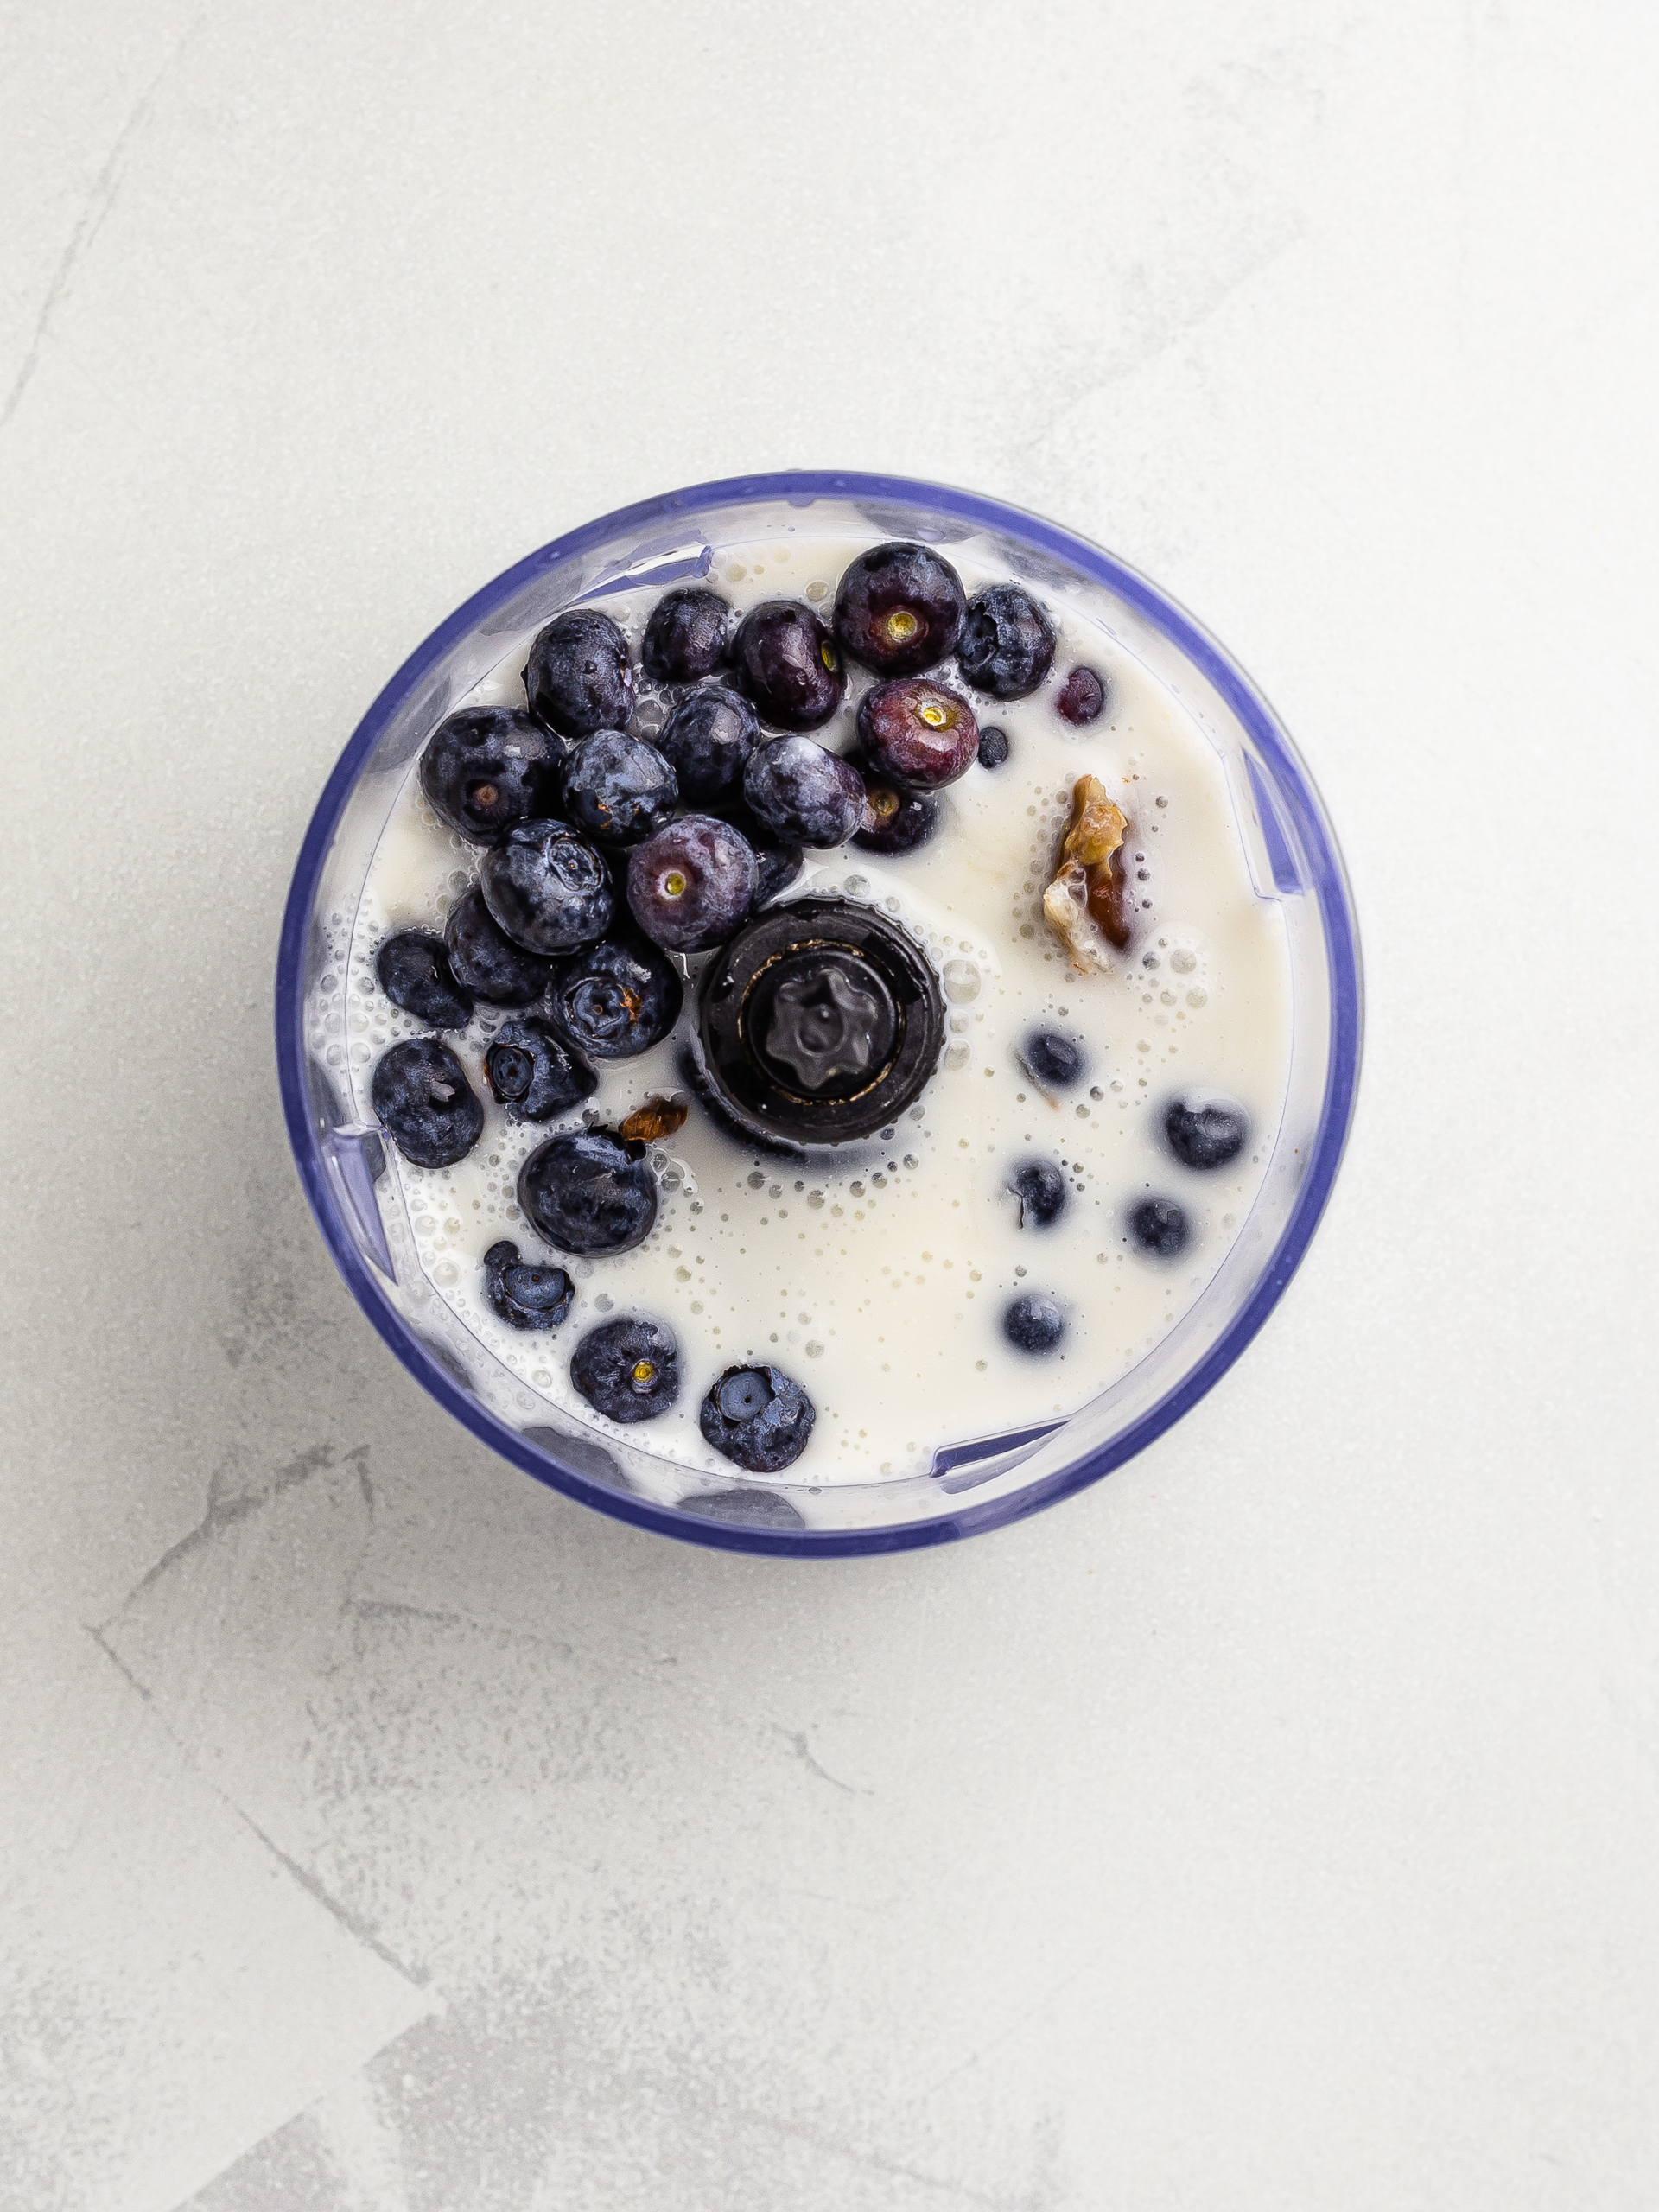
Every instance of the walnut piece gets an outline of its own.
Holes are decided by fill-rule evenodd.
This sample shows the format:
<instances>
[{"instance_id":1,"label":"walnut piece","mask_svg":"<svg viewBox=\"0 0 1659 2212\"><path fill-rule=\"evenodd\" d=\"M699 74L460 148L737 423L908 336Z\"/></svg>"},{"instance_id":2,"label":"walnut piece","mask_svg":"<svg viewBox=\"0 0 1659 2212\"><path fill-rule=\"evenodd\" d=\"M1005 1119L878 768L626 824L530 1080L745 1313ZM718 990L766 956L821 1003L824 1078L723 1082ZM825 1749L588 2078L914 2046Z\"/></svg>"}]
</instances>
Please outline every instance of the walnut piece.
<instances>
[{"instance_id":1,"label":"walnut piece","mask_svg":"<svg viewBox=\"0 0 1659 2212\"><path fill-rule=\"evenodd\" d=\"M1114 862L1130 825L1097 778L1084 775L1074 786L1072 814L1059 850L1056 873L1043 893L1043 912L1050 928L1066 947L1075 968L1086 975L1109 967L1103 939L1122 949L1130 936L1123 913L1121 864Z\"/></svg>"},{"instance_id":2,"label":"walnut piece","mask_svg":"<svg viewBox=\"0 0 1659 2212\"><path fill-rule=\"evenodd\" d=\"M690 1110L689 1101L680 1097L656 1095L630 1114L620 1125L620 1137L626 1141L654 1142L676 1134L686 1122Z\"/></svg>"}]
</instances>

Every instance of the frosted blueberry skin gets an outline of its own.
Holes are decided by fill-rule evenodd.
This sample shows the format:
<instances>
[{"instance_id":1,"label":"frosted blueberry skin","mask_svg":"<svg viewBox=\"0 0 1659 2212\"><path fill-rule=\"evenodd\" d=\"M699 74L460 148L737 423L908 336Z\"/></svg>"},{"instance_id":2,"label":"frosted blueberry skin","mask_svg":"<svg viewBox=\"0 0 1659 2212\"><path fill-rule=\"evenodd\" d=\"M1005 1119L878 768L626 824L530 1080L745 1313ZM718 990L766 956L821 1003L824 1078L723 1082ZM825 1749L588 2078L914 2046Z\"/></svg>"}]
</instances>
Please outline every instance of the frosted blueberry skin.
<instances>
[{"instance_id":1,"label":"frosted blueberry skin","mask_svg":"<svg viewBox=\"0 0 1659 2212\"><path fill-rule=\"evenodd\" d=\"M1068 1195L1066 1181L1062 1170L1052 1161L1033 1160L1024 1163L1010 1179L1008 1187L1019 1201L1021 1228L1044 1228L1052 1224L1065 1210Z\"/></svg>"},{"instance_id":2,"label":"frosted blueberry skin","mask_svg":"<svg viewBox=\"0 0 1659 2212\"><path fill-rule=\"evenodd\" d=\"M515 944L543 959L557 957L603 937L613 916L614 899L609 871L592 845L563 822L544 820L520 824L480 857L479 882L483 901L495 924Z\"/></svg>"},{"instance_id":3,"label":"frosted blueberry skin","mask_svg":"<svg viewBox=\"0 0 1659 2212\"><path fill-rule=\"evenodd\" d=\"M1013 584L996 584L977 594L969 607L957 646L958 666L966 682L1004 702L1025 697L1039 689L1052 667L1056 645L1055 632L1042 608L1020 588Z\"/></svg>"},{"instance_id":4,"label":"frosted blueberry skin","mask_svg":"<svg viewBox=\"0 0 1659 2212\"><path fill-rule=\"evenodd\" d=\"M771 903L800 873L804 859L803 846L796 842L776 842L762 836L751 840L756 863L756 880L750 911L756 913Z\"/></svg>"},{"instance_id":5,"label":"frosted blueberry skin","mask_svg":"<svg viewBox=\"0 0 1659 2212\"><path fill-rule=\"evenodd\" d=\"M650 1319L620 1317L588 1332L577 1347L569 1363L572 1385L598 1412L620 1423L632 1424L656 1417L671 1408L679 1394L678 1347L673 1334L664 1325Z\"/></svg>"},{"instance_id":6,"label":"frosted blueberry skin","mask_svg":"<svg viewBox=\"0 0 1659 2212\"><path fill-rule=\"evenodd\" d=\"M1080 664L1069 671L1054 698L1055 711L1070 725L1081 728L1093 723L1103 711L1107 696L1104 681L1096 671Z\"/></svg>"},{"instance_id":7,"label":"frosted blueberry skin","mask_svg":"<svg viewBox=\"0 0 1659 2212\"><path fill-rule=\"evenodd\" d=\"M1136 1204L1128 1216L1129 1234L1139 1249L1161 1259L1175 1258L1185 1249L1191 1234L1186 1211L1175 1201L1159 1197L1150 1197Z\"/></svg>"},{"instance_id":8,"label":"frosted blueberry skin","mask_svg":"<svg viewBox=\"0 0 1659 2212\"><path fill-rule=\"evenodd\" d=\"M628 846L647 838L671 818L680 797L676 772L660 751L649 741L608 730L588 737L572 750L565 765L563 784L563 810L570 823L591 837L611 846Z\"/></svg>"},{"instance_id":9,"label":"frosted blueberry skin","mask_svg":"<svg viewBox=\"0 0 1659 2212\"><path fill-rule=\"evenodd\" d=\"M466 709L448 717L435 732L422 754L418 776L426 800L446 826L474 843L492 844L518 823L550 813L556 805L559 769L566 749L562 741L527 715L505 708Z\"/></svg>"},{"instance_id":10,"label":"frosted blueberry skin","mask_svg":"<svg viewBox=\"0 0 1659 2212\"><path fill-rule=\"evenodd\" d=\"M400 1153L415 1165L432 1168L453 1166L471 1151L484 1127L484 1109L467 1083L463 1068L450 1047L435 1039L407 1039L391 1046L377 1064L370 1088L373 1110Z\"/></svg>"},{"instance_id":11,"label":"frosted blueberry skin","mask_svg":"<svg viewBox=\"0 0 1659 2212\"><path fill-rule=\"evenodd\" d=\"M559 972L546 996L547 1014L567 1040L588 1058L613 1059L633 1057L661 1041L671 1030L683 1003L682 982L655 944L632 938L604 941L574 957Z\"/></svg>"},{"instance_id":12,"label":"frosted blueberry skin","mask_svg":"<svg viewBox=\"0 0 1659 2212\"><path fill-rule=\"evenodd\" d=\"M659 683L692 683L714 673L726 660L734 616L731 606L717 594L703 587L683 587L666 593L652 613L644 634L641 656L645 672Z\"/></svg>"},{"instance_id":13,"label":"frosted blueberry skin","mask_svg":"<svg viewBox=\"0 0 1659 2212\"><path fill-rule=\"evenodd\" d=\"M936 665L955 649L967 608L960 578L950 564L926 546L912 543L892 542L874 547L853 561L841 579L834 609L834 631L842 650L849 658L886 677L910 676Z\"/></svg>"},{"instance_id":14,"label":"frosted blueberry skin","mask_svg":"<svg viewBox=\"0 0 1659 2212\"><path fill-rule=\"evenodd\" d=\"M597 1074L542 1021L531 1018L509 1020L502 1024L485 1054L485 1077L493 1096L512 1122L542 1122L589 1096L597 1086Z\"/></svg>"},{"instance_id":15,"label":"frosted blueberry skin","mask_svg":"<svg viewBox=\"0 0 1659 2212\"><path fill-rule=\"evenodd\" d=\"M1009 741L1006 732L998 726L988 726L981 729L977 751L978 764L988 770L994 770L1004 765L1009 757Z\"/></svg>"},{"instance_id":16,"label":"frosted blueberry skin","mask_svg":"<svg viewBox=\"0 0 1659 2212\"><path fill-rule=\"evenodd\" d=\"M925 792L938 790L962 777L977 757L979 731L971 707L959 693L927 677L913 677L878 684L864 696L858 710L857 727L861 752L872 770L908 789Z\"/></svg>"},{"instance_id":17,"label":"frosted blueberry skin","mask_svg":"<svg viewBox=\"0 0 1659 2212\"><path fill-rule=\"evenodd\" d=\"M866 808L863 822L852 841L858 849L891 857L901 856L919 848L930 839L938 825L938 805L932 799L906 792L889 780L866 777Z\"/></svg>"},{"instance_id":18,"label":"frosted blueberry skin","mask_svg":"<svg viewBox=\"0 0 1659 2212\"><path fill-rule=\"evenodd\" d=\"M760 726L753 706L740 694L724 686L708 686L687 694L674 708L653 741L676 774L681 801L690 805L720 804L741 794L744 766L760 739Z\"/></svg>"},{"instance_id":19,"label":"frosted blueberry skin","mask_svg":"<svg viewBox=\"0 0 1659 2212\"><path fill-rule=\"evenodd\" d=\"M1031 1353L1046 1353L1056 1349L1065 1333L1065 1321L1057 1301L1046 1293L1027 1293L1014 1300L1005 1310L1002 1319L1003 1334L1016 1349Z\"/></svg>"},{"instance_id":20,"label":"frosted blueberry skin","mask_svg":"<svg viewBox=\"0 0 1659 2212\"><path fill-rule=\"evenodd\" d=\"M474 998L454 976L442 939L429 931L410 929L386 938L376 957L376 975L383 991L393 1004L437 1030L464 1028L474 1010Z\"/></svg>"},{"instance_id":21,"label":"frosted blueberry skin","mask_svg":"<svg viewBox=\"0 0 1659 2212\"><path fill-rule=\"evenodd\" d=\"M600 730L625 728L632 714L636 693L635 679L624 633L609 616L594 610L573 610L556 618L536 636L524 673L530 713L563 737L577 740Z\"/></svg>"},{"instance_id":22,"label":"frosted blueberry skin","mask_svg":"<svg viewBox=\"0 0 1659 2212\"><path fill-rule=\"evenodd\" d=\"M1166 1110L1163 1127L1171 1151L1188 1168L1208 1172L1230 1163L1241 1152L1249 1138L1249 1120L1243 1109L1231 1100L1177 1098Z\"/></svg>"},{"instance_id":23,"label":"frosted blueberry skin","mask_svg":"<svg viewBox=\"0 0 1659 2212\"><path fill-rule=\"evenodd\" d=\"M775 600L762 603L745 616L734 638L731 655L736 682L769 725L785 731L804 732L820 728L837 710L845 690L845 677L832 636L808 606L799 602Z\"/></svg>"},{"instance_id":24,"label":"frosted blueberry skin","mask_svg":"<svg viewBox=\"0 0 1659 2212\"><path fill-rule=\"evenodd\" d=\"M492 1310L512 1328L526 1331L556 1328L566 1319L574 1294L574 1283L563 1268L523 1262L517 1244L505 1239L493 1245L484 1255L484 1295Z\"/></svg>"},{"instance_id":25,"label":"frosted blueberry skin","mask_svg":"<svg viewBox=\"0 0 1659 2212\"><path fill-rule=\"evenodd\" d=\"M860 825L864 813L864 783L854 765L804 735L787 735L771 740L751 755L744 772L743 791L748 807L777 842L826 849L845 842Z\"/></svg>"},{"instance_id":26,"label":"frosted blueberry skin","mask_svg":"<svg viewBox=\"0 0 1659 2212\"><path fill-rule=\"evenodd\" d=\"M1033 1081L1042 1089L1056 1091L1073 1087L1082 1080L1088 1063L1077 1040L1053 1028L1040 1028L1027 1034L1020 1049L1020 1058Z\"/></svg>"},{"instance_id":27,"label":"frosted blueberry skin","mask_svg":"<svg viewBox=\"0 0 1659 2212\"><path fill-rule=\"evenodd\" d=\"M641 1145L627 1145L607 1130L589 1129L552 1136L534 1150L522 1165L517 1187L518 1202L533 1229L554 1249L578 1255L609 1255L630 1249L643 1241L656 1221L657 1188Z\"/></svg>"},{"instance_id":28,"label":"frosted blueberry skin","mask_svg":"<svg viewBox=\"0 0 1659 2212\"><path fill-rule=\"evenodd\" d=\"M627 899L636 922L651 939L668 950L689 953L709 949L730 938L750 912L756 880L755 855L747 839L733 825L709 815L688 814L673 822L632 851L628 862Z\"/></svg>"},{"instance_id":29,"label":"frosted blueberry skin","mask_svg":"<svg viewBox=\"0 0 1659 2212\"><path fill-rule=\"evenodd\" d=\"M775 1366L729 1367L709 1390L699 1409L699 1427L705 1440L728 1459L753 1473L775 1473L792 1464L805 1448L816 1420L816 1408L804 1388Z\"/></svg>"},{"instance_id":30,"label":"frosted blueberry skin","mask_svg":"<svg viewBox=\"0 0 1659 2212\"><path fill-rule=\"evenodd\" d=\"M445 922L444 944L452 971L462 987L493 1005L527 1007L541 997L552 976L550 964L517 944L497 925L485 904L481 890L475 883L454 903Z\"/></svg>"}]
</instances>

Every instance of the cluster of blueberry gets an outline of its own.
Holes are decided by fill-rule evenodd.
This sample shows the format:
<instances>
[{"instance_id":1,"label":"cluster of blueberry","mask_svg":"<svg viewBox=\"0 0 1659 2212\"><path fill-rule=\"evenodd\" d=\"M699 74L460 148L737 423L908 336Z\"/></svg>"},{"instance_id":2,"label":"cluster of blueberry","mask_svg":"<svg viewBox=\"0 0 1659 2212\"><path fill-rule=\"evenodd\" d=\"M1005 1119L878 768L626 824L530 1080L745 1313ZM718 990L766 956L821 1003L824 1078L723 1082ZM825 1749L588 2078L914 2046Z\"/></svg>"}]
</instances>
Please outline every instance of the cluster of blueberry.
<instances>
[{"instance_id":1,"label":"cluster of blueberry","mask_svg":"<svg viewBox=\"0 0 1659 2212\"><path fill-rule=\"evenodd\" d=\"M1249 1138L1249 1119L1236 1103L1211 1096L1173 1100L1163 1115L1163 1133L1171 1154L1186 1168L1201 1172L1220 1168L1236 1159ZM1191 1228L1185 1210L1173 1198L1154 1194L1138 1201L1127 1214L1127 1235L1139 1249L1160 1260L1177 1259L1189 1243ZM1015 1169L1007 1187L1018 1202L1021 1228L1045 1229L1058 1219L1067 1203L1067 1185L1062 1166L1046 1160L1030 1160ZM1047 1093L1063 1092L1077 1085L1084 1077L1086 1063L1078 1042L1058 1031L1039 1028L1026 1039L1020 1056L1034 1083ZM1046 1292L1029 1292L1016 1298L1003 1312L1003 1331L1009 1342L1025 1352L1054 1351L1065 1335L1065 1318L1058 1300Z\"/></svg>"}]
</instances>

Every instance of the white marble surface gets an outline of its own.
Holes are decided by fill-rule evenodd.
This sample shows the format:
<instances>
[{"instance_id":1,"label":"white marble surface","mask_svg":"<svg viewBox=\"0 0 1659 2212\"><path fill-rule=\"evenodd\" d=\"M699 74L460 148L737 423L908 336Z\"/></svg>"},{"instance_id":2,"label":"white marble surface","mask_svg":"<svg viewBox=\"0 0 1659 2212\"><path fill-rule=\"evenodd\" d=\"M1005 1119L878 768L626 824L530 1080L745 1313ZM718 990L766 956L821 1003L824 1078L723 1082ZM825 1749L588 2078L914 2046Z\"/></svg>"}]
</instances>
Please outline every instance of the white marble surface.
<instances>
[{"instance_id":1,"label":"white marble surface","mask_svg":"<svg viewBox=\"0 0 1659 2212\"><path fill-rule=\"evenodd\" d=\"M5 7L0 323L6 1198L0 2202L35 2212L1645 2212L1659 2196L1659 1485L1655 1484L1656 135L1659 40L1632 4L904 5L109 4ZM1313 760L1346 842L1368 932L1370 1057L1350 1162L1313 1255L1249 1357L1178 1431L1095 1491L1010 1532L941 1553L825 1567L741 1560L650 1539L539 1491L425 1402L356 1313L305 1214L281 1134L269 1039L270 977L285 879L315 793L381 678L474 586L568 524L671 484L785 464L887 467L981 486L1097 536L1196 607L1259 677Z\"/></svg>"}]
</instances>

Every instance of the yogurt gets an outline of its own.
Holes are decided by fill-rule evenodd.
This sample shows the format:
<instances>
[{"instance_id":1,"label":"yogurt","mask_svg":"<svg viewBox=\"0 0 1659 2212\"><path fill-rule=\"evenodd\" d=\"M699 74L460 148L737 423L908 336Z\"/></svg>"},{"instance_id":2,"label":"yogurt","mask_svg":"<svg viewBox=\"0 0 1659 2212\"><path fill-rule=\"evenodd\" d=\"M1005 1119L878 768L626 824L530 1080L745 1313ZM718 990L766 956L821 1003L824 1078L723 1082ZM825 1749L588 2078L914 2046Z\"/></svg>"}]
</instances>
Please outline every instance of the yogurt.
<instances>
[{"instance_id":1,"label":"yogurt","mask_svg":"<svg viewBox=\"0 0 1659 2212\"><path fill-rule=\"evenodd\" d=\"M631 1060L601 1063L593 1098L548 1124L512 1125L490 1099L482 1055L507 1012L484 1005L451 1043L488 1115L482 1139L456 1166L426 1170L385 1148L418 1262L436 1295L522 1387L601 1440L623 1435L571 1387L569 1357L580 1337L607 1317L636 1313L667 1324L679 1341L683 1394L672 1410L626 1432L629 1443L702 1475L732 1472L699 1433L697 1404L717 1374L736 1363L782 1367L810 1392L817 1416L807 1450L780 1480L816 1487L925 1473L950 1446L1061 1421L1127 1375L1197 1301L1251 1211L1284 1108L1291 1039L1291 963L1280 903L1259 894L1222 759L1180 700L1085 607L1039 589L1058 638L1052 676L1031 698L976 709L1010 741L1001 767L975 766L938 796L938 828L918 850L892 859L850 847L810 855L782 899L835 897L879 908L910 932L939 976L948 1012L944 1050L920 1101L879 1135L798 1159L748 1148L696 1102L682 1129L649 1154L659 1194L655 1227L635 1249L590 1262L548 1252L514 1198L521 1162L551 1134L588 1122L613 1127L653 1094L684 1091L683 1034L696 1024L696 978L709 955L682 962L687 1002L676 1036ZM330 1047L364 1123L373 1065L400 1038L427 1033L379 991L374 957L397 930L434 929L474 878L477 850L444 829L425 804L412 762L378 841L349 935L344 1043ZM1123 812L1135 935L1098 973L1079 974L1044 921L1041 905L1080 776L1097 778ZM841 572L874 538L801 535L724 543L704 579L741 613L765 599L802 598L828 616ZM482 1296L483 1253L505 1236L528 1259L565 1265L576 1283L569 1315L556 1332L525 1334L499 1321ZM1228 1165L1199 1174L1173 1156L1163 1116L1178 1094L1224 1093L1247 1110L1250 1139ZM1080 1040L1087 1063L1079 1084L1050 1095L1027 1073L1020 1049L1043 1027ZM1057 1299L1067 1325L1058 1346L1040 1355L1016 1350L1001 1325L1009 1302L1031 1291ZM1177 1260L1159 1260L1131 1236L1130 1211L1149 1196L1176 1200L1192 1232ZM1066 1204L1049 1226L1025 1224L1010 1179L1030 1160L1053 1162L1065 1179ZM461 705L522 706L530 629L517 636ZM1106 678L1107 710L1086 729L1071 728L1053 709L1056 689L1078 663ZM970 540L949 550L968 594L1008 576L987 543ZM636 649L660 588L608 594L602 602ZM859 699L875 678L850 666L845 702L817 740L849 750ZM660 728L668 702L642 680L635 733Z\"/></svg>"}]
</instances>

